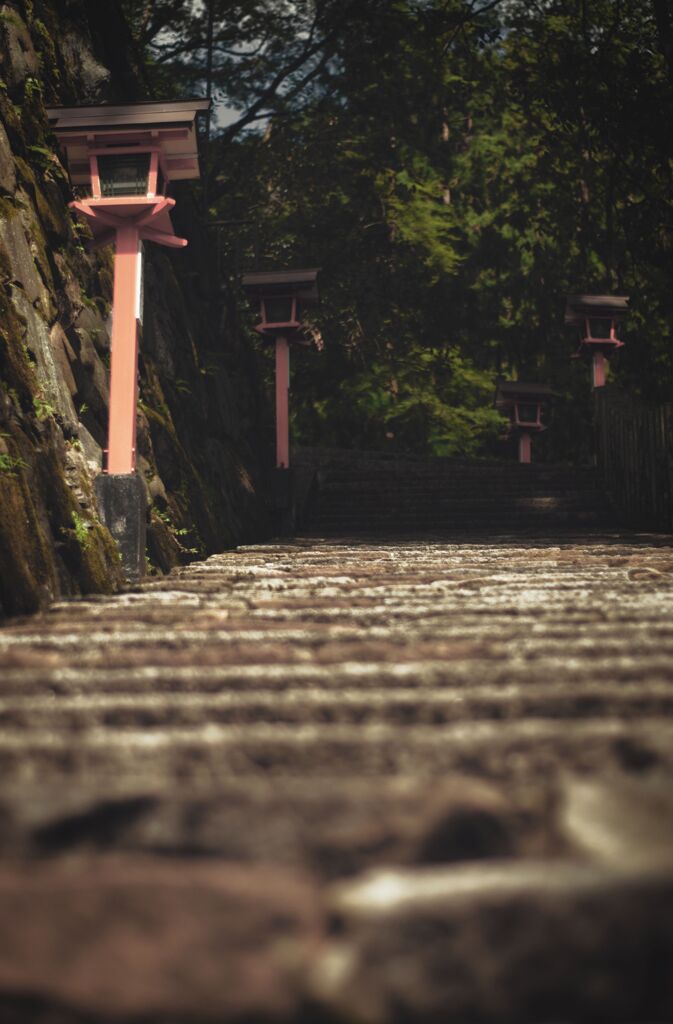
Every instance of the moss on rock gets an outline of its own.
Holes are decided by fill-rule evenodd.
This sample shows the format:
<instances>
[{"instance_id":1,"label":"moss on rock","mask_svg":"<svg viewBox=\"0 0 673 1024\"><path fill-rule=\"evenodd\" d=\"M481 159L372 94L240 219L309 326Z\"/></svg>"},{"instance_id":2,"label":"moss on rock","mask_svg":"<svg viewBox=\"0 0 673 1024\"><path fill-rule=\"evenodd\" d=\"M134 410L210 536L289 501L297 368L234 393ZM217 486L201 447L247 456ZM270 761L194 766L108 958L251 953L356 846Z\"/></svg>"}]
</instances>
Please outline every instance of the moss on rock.
<instances>
[{"instance_id":1,"label":"moss on rock","mask_svg":"<svg viewBox=\"0 0 673 1024\"><path fill-rule=\"evenodd\" d=\"M0 473L0 610L5 614L21 614L35 611L44 606L58 593L57 578L50 552L50 538L46 535L34 498L30 466L27 462L25 469L19 469L11 473Z\"/></svg>"},{"instance_id":2,"label":"moss on rock","mask_svg":"<svg viewBox=\"0 0 673 1024\"><path fill-rule=\"evenodd\" d=\"M67 204L73 196L48 126L44 104L126 100L143 94L142 72L133 66L131 39L119 7L76 0L40 0L34 6L17 0L2 5L9 18L0 27L1 72L6 82L0 90L0 431L8 433L17 473L0 473L0 592L0 615L35 610L54 596L116 589L122 582L117 546L98 518L92 482L100 467L107 415L108 317L113 289L112 249L91 255L83 248L88 229L74 221ZM183 287L184 262L148 247L146 266L146 317L141 349L141 408L138 432L138 462L155 504L148 527L148 557L165 572L178 563L266 532L265 512L254 483L247 489L238 485L243 475L255 478L253 448L249 434L256 415L239 417L239 405L256 408L247 380L232 381L230 367L221 367L227 380L216 393L208 387L199 365L201 346L219 346L218 328L207 309ZM190 222L190 266L204 267L211 260L210 241ZM189 220L189 196L180 205ZM100 64L100 57L112 67L112 75Z\"/></svg>"}]
</instances>

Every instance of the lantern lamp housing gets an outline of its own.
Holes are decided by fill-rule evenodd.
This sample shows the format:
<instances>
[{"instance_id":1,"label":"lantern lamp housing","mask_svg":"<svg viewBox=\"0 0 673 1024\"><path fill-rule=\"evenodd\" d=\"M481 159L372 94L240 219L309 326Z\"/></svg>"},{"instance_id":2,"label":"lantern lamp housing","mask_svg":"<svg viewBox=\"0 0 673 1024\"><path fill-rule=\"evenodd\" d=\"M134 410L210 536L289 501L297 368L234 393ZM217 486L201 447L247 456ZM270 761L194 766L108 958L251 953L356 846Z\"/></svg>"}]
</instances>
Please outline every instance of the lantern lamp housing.
<instances>
[{"instance_id":1,"label":"lantern lamp housing","mask_svg":"<svg viewBox=\"0 0 673 1024\"><path fill-rule=\"evenodd\" d=\"M519 381L507 381L500 379L497 383L495 402L495 407L510 418L510 429L515 431L522 430L529 432L540 432L546 429L543 419L546 408L553 396L552 389L546 385Z\"/></svg>"},{"instance_id":2,"label":"lantern lamp housing","mask_svg":"<svg viewBox=\"0 0 673 1024\"><path fill-rule=\"evenodd\" d=\"M111 152L98 154L94 160L98 176L100 197L111 198L121 196L147 196L149 192L149 180L152 155L149 151L139 151L132 153L112 150Z\"/></svg>"},{"instance_id":3,"label":"lantern lamp housing","mask_svg":"<svg viewBox=\"0 0 673 1024\"><path fill-rule=\"evenodd\" d=\"M115 230L124 223L140 228L144 239L175 247L186 246L186 241L175 237L170 215L176 201L168 196L170 182L199 178L196 118L210 109L209 99L193 99L180 101L144 101L130 104L64 107L49 107L47 113L51 127L66 157L72 185L88 191L88 197L74 200L71 207L89 222L93 235L93 249L113 241Z\"/></svg>"},{"instance_id":4,"label":"lantern lamp housing","mask_svg":"<svg viewBox=\"0 0 673 1024\"><path fill-rule=\"evenodd\" d=\"M516 426L526 427L530 429L542 429L542 402L524 401L517 399L514 404L514 422Z\"/></svg>"},{"instance_id":5,"label":"lantern lamp housing","mask_svg":"<svg viewBox=\"0 0 673 1024\"><path fill-rule=\"evenodd\" d=\"M254 272L243 275L242 284L249 299L259 307L261 319L255 328L262 336L272 340L278 336L287 336L288 340L302 343L303 339L301 331L304 311L308 307L318 302L317 276L319 268L266 272Z\"/></svg>"},{"instance_id":6,"label":"lantern lamp housing","mask_svg":"<svg viewBox=\"0 0 673 1024\"><path fill-rule=\"evenodd\" d=\"M545 385L530 382L514 381L506 381L502 378L498 378L494 406L509 418L509 429L505 438L515 438L517 442L519 463L526 464L532 462L532 435L547 429L543 421L544 410L553 396L552 389Z\"/></svg>"},{"instance_id":7,"label":"lantern lamp housing","mask_svg":"<svg viewBox=\"0 0 673 1024\"><path fill-rule=\"evenodd\" d=\"M597 352L609 358L620 348L624 346L624 342L618 338L618 328L628 311L629 296L581 295L572 295L568 297L565 314L565 323L576 328L579 333L579 348L574 357L587 356L591 357Z\"/></svg>"},{"instance_id":8,"label":"lantern lamp housing","mask_svg":"<svg viewBox=\"0 0 673 1024\"><path fill-rule=\"evenodd\" d=\"M298 300L296 294L280 295L268 294L261 297L261 310L262 320L259 326L263 332L272 329L294 329L300 326L298 318Z\"/></svg>"}]
</instances>

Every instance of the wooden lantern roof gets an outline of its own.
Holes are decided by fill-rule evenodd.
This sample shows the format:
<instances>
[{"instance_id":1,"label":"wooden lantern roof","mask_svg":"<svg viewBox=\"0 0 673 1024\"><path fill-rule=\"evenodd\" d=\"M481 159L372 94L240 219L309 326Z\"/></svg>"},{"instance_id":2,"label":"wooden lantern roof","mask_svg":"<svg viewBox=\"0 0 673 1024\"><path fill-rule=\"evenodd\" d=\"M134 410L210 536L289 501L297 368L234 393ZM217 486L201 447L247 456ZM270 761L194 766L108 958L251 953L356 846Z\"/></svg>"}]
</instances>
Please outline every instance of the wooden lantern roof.
<instances>
[{"instance_id":1,"label":"wooden lantern roof","mask_svg":"<svg viewBox=\"0 0 673 1024\"><path fill-rule=\"evenodd\" d=\"M197 115L209 111L211 100L199 98L179 101L145 101L119 105L61 106L48 108L47 113L52 129L67 155L72 185L86 185L90 183L89 153L93 150L114 147L150 148L158 147L161 151L169 180L185 180L199 178L199 169L196 124Z\"/></svg>"},{"instance_id":2,"label":"wooden lantern roof","mask_svg":"<svg viewBox=\"0 0 673 1024\"><path fill-rule=\"evenodd\" d=\"M593 317L620 320L628 313L629 296L621 296L582 294L568 296L566 305L564 321L566 325L577 325L587 318Z\"/></svg>"},{"instance_id":3,"label":"wooden lantern roof","mask_svg":"<svg viewBox=\"0 0 673 1024\"><path fill-rule=\"evenodd\" d=\"M263 272L253 272L244 274L242 278L242 285L247 294L253 297L262 297L266 295L293 294L306 305L317 303L319 298L317 279L320 268L303 269Z\"/></svg>"},{"instance_id":4,"label":"wooden lantern roof","mask_svg":"<svg viewBox=\"0 0 673 1024\"><path fill-rule=\"evenodd\" d=\"M549 385L529 382L498 380L496 388L495 407L501 409L509 408L519 401L542 402L550 400L554 395L553 389Z\"/></svg>"}]
</instances>

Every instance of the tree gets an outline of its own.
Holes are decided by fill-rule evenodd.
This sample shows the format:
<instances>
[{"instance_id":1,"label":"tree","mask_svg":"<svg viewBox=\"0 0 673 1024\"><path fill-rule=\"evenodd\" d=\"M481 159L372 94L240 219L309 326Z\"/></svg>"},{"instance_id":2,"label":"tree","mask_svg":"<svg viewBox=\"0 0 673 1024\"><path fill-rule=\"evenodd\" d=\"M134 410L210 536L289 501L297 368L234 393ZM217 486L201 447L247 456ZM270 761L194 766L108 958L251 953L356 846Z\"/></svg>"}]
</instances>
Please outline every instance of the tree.
<instances>
[{"instance_id":1,"label":"tree","mask_svg":"<svg viewBox=\"0 0 673 1024\"><path fill-rule=\"evenodd\" d=\"M488 405L495 372L551 381L578 413L562 417L546 442L556 457L577 456L590 405L586 372L568 359L574 342L562 329L564 296L572 290L623 291L633 294L632 342L619 358L617 375L647 396L670 394L671 367L672 139L661 118L673 98L670 15L660 1L612 0L335 0L212 0L200 6L178 0L126 0L136 37L145 46L157 89L208 89L229 109L228 124L216 120L208 160L207 216L232 224L222 235L223 260L233 283L243 265L322 265L324 301L320 318L327 343L324 357L297 363L296 425L303 437L345 444L395 445L412 451L492 452L500 422Z\"/></svg>"}]
</instances>

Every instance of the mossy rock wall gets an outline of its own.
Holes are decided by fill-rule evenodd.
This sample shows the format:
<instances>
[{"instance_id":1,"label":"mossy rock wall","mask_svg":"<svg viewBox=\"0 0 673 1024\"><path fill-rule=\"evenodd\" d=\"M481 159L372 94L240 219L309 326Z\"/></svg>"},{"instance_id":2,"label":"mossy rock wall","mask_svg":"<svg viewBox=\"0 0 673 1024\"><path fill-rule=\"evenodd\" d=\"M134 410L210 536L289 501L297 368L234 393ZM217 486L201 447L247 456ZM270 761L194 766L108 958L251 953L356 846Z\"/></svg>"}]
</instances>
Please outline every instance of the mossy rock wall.
<instances>
[{"instance_id":1,"label":"mossy rock wall","mask_svg":"<svg viewBox=\"0 0 673 1024\"><path fill-rule=\"evenodd\" d=\"M116 548L100 519L91 482L101 469L107 419L112 253L90 255L86 250L87 229L79 226L67 206L73 195L45 117L45 104L131 100L148 96L118 4L71 0L0 3L0 427L0 616L34 611L59 596L117 589L122 583ZM138 467L147 486L149 514L148 552L151 571L166 571L174 564L268 534L268 514L261 494L258 441L261 406L256 369L233 320L223 325L222 296L208 280L211 241L199 226L193 198L186 187L178 197L182 230L191 240L188 250L172 254L146 245L145 308L140 357L141 384L138 417Z\"/></svg>"}]
</instances>

